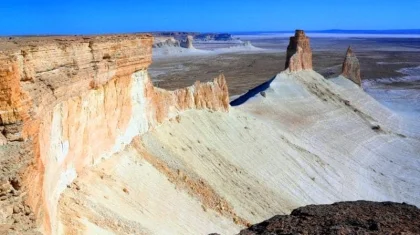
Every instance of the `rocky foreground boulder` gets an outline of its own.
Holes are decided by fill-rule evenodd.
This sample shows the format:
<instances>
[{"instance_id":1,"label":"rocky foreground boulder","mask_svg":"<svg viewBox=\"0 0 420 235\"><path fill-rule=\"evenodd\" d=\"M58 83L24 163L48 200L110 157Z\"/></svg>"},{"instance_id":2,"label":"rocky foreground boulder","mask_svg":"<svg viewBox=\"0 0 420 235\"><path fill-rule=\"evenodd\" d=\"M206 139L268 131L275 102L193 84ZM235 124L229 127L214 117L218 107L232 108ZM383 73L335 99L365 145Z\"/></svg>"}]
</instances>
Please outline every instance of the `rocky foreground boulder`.
<instances>
[{"instance_id":1,"label":"rocky foreground boulder","mask_svg":"<svg viewBox=\"0 0 420 235\"><path fill-rule=\"evenodd\" d=\"M241 231L240 235L297 234L396 234L420 234L420 209L414 206L403 203L358 201L356 202L345 202L335 203L331 205L312 205L299 208L292 211L291 215L278 215L261 223L254 225L247 229Z\"/></svg>"}]
</instances>

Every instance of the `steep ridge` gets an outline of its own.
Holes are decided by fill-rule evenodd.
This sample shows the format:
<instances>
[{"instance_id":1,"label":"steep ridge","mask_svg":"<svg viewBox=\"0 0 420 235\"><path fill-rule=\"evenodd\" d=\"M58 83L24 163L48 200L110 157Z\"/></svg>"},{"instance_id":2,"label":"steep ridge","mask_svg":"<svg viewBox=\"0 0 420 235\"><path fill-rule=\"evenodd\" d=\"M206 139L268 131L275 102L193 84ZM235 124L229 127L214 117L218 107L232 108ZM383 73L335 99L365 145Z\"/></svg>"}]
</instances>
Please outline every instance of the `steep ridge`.
<instances>
[{"instance_id":1,"label":"steep ridge","mask_svg":"<svg viewBox=\"0 0 420 235\"><path fill-rule=\"evenodd\" d=\"M297 68L279 73L264 89L264 95L247 94L244 102L226 112L203 110L188 110L152 129L137 138L122 151L88 171L80 174L74 185L65 191L60 201L60 230L75 233L93 233L98 231L111 233L182 234L202 234L216 232L223 234L231 234L250 224L259 222L276 214L287 214L299 206L353 200L396 201L419 205L420 128L418 124L406 121L382 106L344 76L329 80L309 69Z\"/></svg>"},{"instance_id":2,"label":"steep ridge","mask_svg":"<svg viewBox=\"0 0 420 235\"><path fill-rule=\"evenodd\" d=\"M393 128L400 131L398 119L366 95L357 86L347 79L340 80L360 92L349 98L350 106L338 98L341 94L338 86L315 73L302 71L290 76L281 73L266 91L266 97L260 96L251 99L243 105L230 109L228 113L191 110L182 113L176 118L169 120L138 138L123 151L78 178L75 185L65 192L60 202L60 216L63 220L63 231L74 229L77 233L98 231L98 227L112 233L130 233L142 231L153 234L171 233L184 234L202 234L216 232L230 235L249 223L256 223L277 214L286 214L295 208L309 204L331 203L345 200L404 201L419 206L419 143L416 131L392 132ZM315 84L326 94L328 88L331 92L324 97L314 94ZM380 125L383 131L372 130L371 120ZM117 214L119 219L116 225L109 222L115 220ZM64 218L79 218L70 222Z\"/></svg>"},{"instance_id":3,"label":"steep ridge","mask_svg":"<svg viewBox=\"0 0 420 235\"><path fill-rule=\"evenodd\" d=\"M20 47L12 48L3 54L2 94L6 94L1 104L1 122L7 142L2 151L2 161L11 163L14 157L28 162L8 173L17 177L10 180L12 187L21 189L25 196L21 198L33 211L31 219L36 219L38 224L42 223L42 231L46 233L57 233L57 204L61 193L77 176L82 169L92 166L119 151L137 135L144 133L152 127L188 108L228 111L228 93L224 76L217 77L213 83L197 83L191 87L174 91L167 91L155 88L148 77L146 69L151 62L151 46L153 37L146 35L87 38L70 38L44 39L48 42L22 40ZM7 209L4 214L5 222L10 217L17 217ZM19 186L12 185L14 180L19 182ZM9 200L16 200L11 195Z\"/></svg>"},{"instance_id":4,"label":"steep ridge","mask_svg":"<svg viewBox=\"0 0 420 235\"><path fill-rule=\"evenodd\" d=\"M12 187L18 196L12 195L3 200L6 206L1 219L2 224L19 223L27 216L31 216L31 220L44 223L44 228L48 230L54 202L58 200L59 191L66 185L59 186L59 182L67 181L74 176L73 172L65 170L73 163L64 161L65 154L72 146L67 140L53 139L64 130L68 130L67 126L60 126L59 130L51 128L51 123L58 125L58 120L53 118L54 113L61 112L62 103L68 103L74 111L82 109L88 111L90 105L100 106L94 94L86 101L79 97L94 93L104 98L104 88L109 84L112 90L106 94L111 102L101 108L114 108L125 100L116 101L111 98L117 92L126 93L124 87L129 84L128 79L134 71L141 70L147 67L151 62L151 49L152 39L149 35L119 36L89 38L85 37L59 38L23 38L12 41L1 41L1 45L0 98L0 126L2 126L2 133L7 139L6 145L1 148L0 160L4 169L9 170L2 174L2 183L6 192ZM24 205L30 206L24 210L13 210L7 209L15 206L22 207ZM121 113L129 110L122 110L112 117L118 121ZM82 145L70 150L79 151L85 149ZM80 120L77 113L75 118L70 118L74 123ZM102 110L102 122L105 111L113 113L109 110ZM85 107L81 108L82 100ZM10 200L16 201L10 204Z\"/></svg>"},{"instance_id":5,"label":"steep ridge","mask_svg":"<svg viewBox=\"0 0 420 235\"><path fill-rule=\"evenodd\" d=\"M168 91L154 87L147 73L151 58L152 38L147 35L67 39L50 43L52 50L43 51L41 58L7 66L19 57L21 48L6 53L2 81L10 81L1 85L8 100L1 105L3 131L8 143L0 148L1 160L10 164L21 160L20 168L8 170L17 177L4 180L9 188L6 201L16 206L14 194L22 193L21 200L30 207L16 208L18 218L28 216L29 224L24 230L41 226L41 232L56 234L205 234L214 232L232 234L247 226L264 220L278 214L287 214L297 207L313 204L355 200L394 201L420 205L420 124L405 120L379 104L351 81L343 76L328 80L313 71L309 41L302 31L297 31L290 47L290 67L263 86L264 93L249 94L237 107L229 107L228 89L224 77L220 76L210 83L198 83L184 89ZM69 62L81 56L74 48L85 48L96 55L85 63L57 64L56 54L70 57ZM54 67L49 70L39 70L30 83L22 78L25 70L31 63ZM79 77L71 70L75 64L90 71ZM7 223L8 218L17 219L12 208L1 210ZM44 46L35 43L31 50L37 51ZM30 90L39 87L43 87L41 91ZM105 70L97 74L102 65Z\"/></svg>"}]
</instances>

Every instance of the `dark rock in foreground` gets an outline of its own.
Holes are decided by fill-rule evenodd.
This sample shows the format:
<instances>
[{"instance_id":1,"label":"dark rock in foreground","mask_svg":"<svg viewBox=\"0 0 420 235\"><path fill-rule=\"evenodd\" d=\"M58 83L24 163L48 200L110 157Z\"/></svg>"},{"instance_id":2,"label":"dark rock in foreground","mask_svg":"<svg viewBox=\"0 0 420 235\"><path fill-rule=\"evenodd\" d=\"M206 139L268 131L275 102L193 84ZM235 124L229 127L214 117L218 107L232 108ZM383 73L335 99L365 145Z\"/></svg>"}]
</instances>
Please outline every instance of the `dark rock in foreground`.
<instances>
[{"instance_id":1,"label":"dark rock in foreground","mask_svg":"<svg viewBox=\"0 0 420 235\"><path fill-rule=\"evenodd\" d=\"M342 202L329 205L312 205L299 208L292 211L291 215L279 215L241 231L239 235L249 235L262 234L266 235L281 234L343 234L420 234L420 211L417 207L406 204L387 202L376 202L358 201L356 202Z\"/></svg>"}]
</instances>

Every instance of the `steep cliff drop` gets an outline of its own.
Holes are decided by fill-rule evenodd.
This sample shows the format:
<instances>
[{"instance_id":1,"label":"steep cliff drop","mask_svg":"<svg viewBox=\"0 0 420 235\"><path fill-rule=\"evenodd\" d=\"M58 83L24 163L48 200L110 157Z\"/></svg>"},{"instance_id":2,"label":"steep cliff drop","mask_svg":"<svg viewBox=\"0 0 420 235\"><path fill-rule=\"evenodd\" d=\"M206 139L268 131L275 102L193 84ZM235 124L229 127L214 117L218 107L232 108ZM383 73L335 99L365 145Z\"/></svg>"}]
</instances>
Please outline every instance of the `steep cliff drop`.
<instances>
[{"instance_id":1,"label":"steep cliff drop","mask_svg":"<svg viewBox=\"0 0 420 235\"><path fill-rule=\"evenodd\" d=\"M24 38L14 42L4 42L7 49L0 54L0 104L1 130L5 144L0 147L0 160L2 164L0 206L1 232L39 231L46 234L205 234L216 232L223 234L234 234L251 224L257 223L278 214L287 214L297 207L313 204L327 204L339 201L362 200L405 202L420 206L419 172L420 124L408 122L376 102L351 81L343 76L328 80L312 70L309 41L302 31L298 31L292 42L290 53L296 44L296 51L290 58L290 67L263 86L264 94L258 89L233 107L229 106L229 96L226 81L222 75L208 83L197 83L190 87L173 91L164 90L154 87L146 71L151 59L153 38L149 35L130 35L84 38Z\"/></svg>"},{"instance_id":2,"label":"steep cliff drop","mask_svg":"<svg viewBox=\"0 0 420 235\"><path fill-rule=\"evenodd\" d=\"M3 146L0 150L3 171L2 178L2 192L7 194L2 202L5 207L1 212L3 229L32 230L34 224L40 224L40 232L58 234L58 221L57 206L61 193L69 186L82 170L93 166L123 149L136 136L142 134L162 122L177 115L181 111L191 108L228 111L228 92L223 75L216 79L211 83L197 83L189 88L173 91L166 91L153 87L146 70L151 61L152 36L147 35L84 38L56 38L22 39L9 48L7 43L2 47L9 49L2 53L0 113ZM22 227L23 222L29 226Z\"/></svg>"},{"instance_id":3,"label":"steep cliff drop","mask_svg":"<svg viewBox=\"0 0 420 235\"><path fill-rule=\"evenodd\" d=\"M360 66L359 61L356 56L353 52L350 46L346 52L346 56L342 66L342 76L343 76L349 79L359 86L361 86Z\"/></svg>"},{"instance_id":4,"label":"steep cliff drop","mask_svg":"<svg viewBox=\"0 0 420 235\"><path fill-rule=\"evenodd\" d=\"M112 144L119 145L112 138L123 134L118 131L126 129L131 111L130 106L122 105L130 102L131 75L136 71L143 71L151 62L151 51L152 37L145 35L136 36L49 38L25 38L1 41L0 67L0 125L7 142L0 150L2 169L2 194L6 193L1 222L10 226L5 226L15 230L32 228L35 220L45 233L52 233L57 220L56 212L59 195L76 176L79 170L99 159L101 154L112 151ZM110 138L96 138L104 134Z\"/></svg>"},{"instance_id":5,"label":"steep cliff drop","mask_svg":"<svg viewBox=\"0 0 420 235\"><path fill-rule=\"evenodd\" d=\"M296 30L295 35L296 36L290 37L290 41L287 49L287 53L285 69L288 69L293 72L303 70L312 70L312 51L310 45L309 38L305 34L304 30Z\"/></svg>"}]
</instances>

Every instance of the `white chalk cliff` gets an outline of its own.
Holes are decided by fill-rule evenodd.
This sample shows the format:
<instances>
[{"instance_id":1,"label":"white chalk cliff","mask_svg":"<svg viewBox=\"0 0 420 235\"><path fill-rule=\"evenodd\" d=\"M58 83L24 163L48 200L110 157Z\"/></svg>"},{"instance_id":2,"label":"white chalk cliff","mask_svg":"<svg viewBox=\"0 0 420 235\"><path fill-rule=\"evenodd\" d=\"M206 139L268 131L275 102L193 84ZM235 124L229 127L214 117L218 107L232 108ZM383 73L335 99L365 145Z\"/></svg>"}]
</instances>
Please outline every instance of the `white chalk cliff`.
<instances>
[{"instance_id":1,"label":"white chalk cliff","mask_svg":"<svg viewBox=\"0 0 420 235\"><path fill-rule=\"evenodd\" d=\"M37 224L41 232L53 234L206 234L210 233L233 234L248 225L262 221L274 215L288 213L298 206L353 200L396 201L420 205L420 124L407 121L381 105L344 76L327 80L313 70L309 40L299 31L306 48L291 47L290 56L292 65L262 87L241 97L243 101L229 107L227 86L223 76L205 84L198 83L191 87L171 92L153 87L147 72L151 46L150 37L142 38L143 63L137 68L128 66L130 73L102 80L77 96L59 96L45 114L40 114L39 140L35 144L43 143L37 156L42 167L31 169L32 175L43 175L34 190L28 182L25 187L44 202L40 204L29 200L31 208L37 212ZM126 61L130 61L130 54L125 53ZM112 56L122 51L109 52Z\"/></svg>"}]
</instances>

